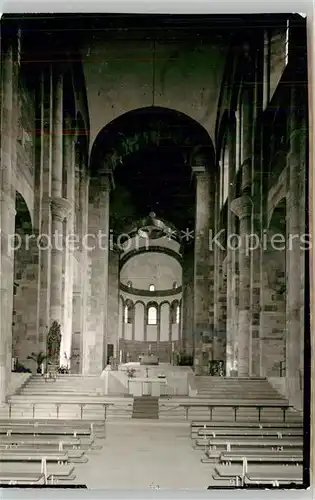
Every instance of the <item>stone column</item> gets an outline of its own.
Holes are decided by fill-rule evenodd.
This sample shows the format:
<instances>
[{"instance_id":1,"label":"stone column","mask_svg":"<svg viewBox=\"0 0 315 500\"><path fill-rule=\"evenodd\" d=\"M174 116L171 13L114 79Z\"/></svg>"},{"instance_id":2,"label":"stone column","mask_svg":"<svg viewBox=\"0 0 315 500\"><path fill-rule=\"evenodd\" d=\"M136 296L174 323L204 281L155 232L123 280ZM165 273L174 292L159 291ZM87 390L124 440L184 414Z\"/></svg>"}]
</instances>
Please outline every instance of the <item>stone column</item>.
<instances>
[{"instance_id":1,"label":"stone column","mask_svg":"<svg viewBox=\"0 0 315 500\"><path fill-rule=\"evenodd\" d=\"M228 192L227 231L227 237L226 260L223 267L226 269L226 356L226 372L227 376L234 375L235 370L237 369L236 364L237 340L238 324L236 312L236 291L235 289L237 252L234 247L235 243L231 237L235 232L235 214L229 208L235 197L235 185L236 163L235 159L236 153L236 125L235 120L230 122L227 134L228 162Z\"/></svg>"},{"instance_id":2,"label":"stone column","mask_svg":"<svg viewBox=\"0 0 315 500\"><path fill-rule=\"evenodd\" d=\"M232 201L230 208L235 215L240 219L240 235L239 258L239 317L237 350L238 354L238 376L243 377L249 376L251 371L250 348L251 321L250 310L250 256L247 248L251 230L252 200L248 195L244 195Z\"/></svg>"},{"instance_id":3,"label":"stone column","mask_svg":"<svg viewBox=\"0 0 315 500\"><path fill-rule=\"evenodd\" d=\"M289 189L287 197L287 208L288 218L287 222L288 240L287 265L287 332L286 355L286 367L287 391L290 403L295 405L301 409L303 405L302 397L303 397L300 387L300 336L304 334L300 319L301 299L300 287L301 279L301 246L300 235L301 231L300 218L300 184L305 181L301 177L301 150L302 140L304 135L301 131L301 125L298 115L299 105L298 107L297 89L293 87L291 97L290 124L289 128L290 138L290 149L287 158L287 163L289 178Z\"/></svg>"},{"instance_id":4,"label":"stone column","mask_svg":"<svg viewBox=\"0 0 315 500\"><path fill-rule=\"evenodd\" d=\"M113 344L114 348L114 357L117 358L117 353L119 353L118 342L119 338L118 334L119 328L119 248L110 248L109 255L109 273L108 308L108 312L107 337L108 343Z\"/></svg>"},{"instance_id":5,"label":"stone column","mask_svg":"<svg viewBox=\"0 0 315 500\"><path fill-rule=\"evenodd\" d=\"M68 201L62 197L63 195L62 185L63 181L63 80L63 74L57 70L53 76L53 105L52 128L52 157L51 202L51 229L52 233L51 266L50 315L50 327L53 321L57 321L61 326L62 337L64 328L62 305L62 280L63 258L64 245L63 244L63 222L69 212L70 206Z\"/></svg>"},{"instance_id":6,"label":"stone column","mask_svg":"<svg viewBox=\"0 0 315 500\"><path fill-rule=\"evenodd\" d=\"M214 253L214 274L215 278L214 283L214 327L216 331L220 330L220 303L219 299L220 295L220 248L215 244ZM215 183L215 223L214 227L215 231L215 235L218 235L220 230L220 172L216 172Z\"/></svg>"},{"instance_id":7,"label":"stone column","mask_svg":"<svg viewBox=\"0 0 315 500\"><path fill-rule=\"evenodd\" d=\"M81 320L81 328L80 355L81 359L80 366L82 372L83 366L83 362L82 358L84 350L83 345L86 328L87 313L88 295L87 297L88 289L87 283L88 281L88 253L86 245L82 245L81 252L81 267L80 271L81 277L81 305L82 309ZM80 206L82 223L81 232L83 239L88 233L89 196L89 178L86 170L86 166L82 158L80 182Z\"/></svg>"},{"instance_id":8,"label":"stone column","mask_svg":"<svg viewBox=\"0 0 315 500\"><path fill-rule=\"evenodd\" d=\"M68 200L61 198L55 198L51 200L52 238L51 261L51 272L50 315L50 322L57 321L62 327L62 337L64 333L63 329L64 325L62 310L62 305L63 301L62 294L62 270L64 246L63 235L63 222L70 212L70 206Z\"/></svg>"},{"instance_id":9,"label":"stone column","mask_svg":"<svg viewBox=\"0 0 315 500\"><path fill-rule=\"evenodd\" d=\"M102 368L105 368L107 363L107 347L109 338L108 337L108 297L109 275L109 247L110 243L109 234L110 229L109 224L110 198L110 192L113 186L112 170L105 169L100 172L100 183L101 187L100 200L100 211L101 215L100 222L100 229L104 236L103 268L104 283L103 298L103 364Z\"/></svg>"},{"instance_id":10,"label":"stone column","mask_svg":"<svg viewBox=\"0 0 315 500\"><path fill-rule=\"evenodd\" d=\"M84 235L88 233L87 223L88 213L88 181L85 169L84 159L78 139L75 148L75 233L78 240L79 244L74 254L74 260L75 270L74 268L75 279L73 285L72 338L72 354L76 357L72 360L71 369L74 374L74 370L78 373L82 371L83 363L83 338L86 310L86 285L87 279L86 264L87 250L86 245L82 245Z\"/></svg>"},{"instance_id":11,"label":"stone column","mask_svg":"<svg viewBox=\"0 0 315 500\"><path fill-rule=\"evenodd\" d=\"M52 105L53 101L52 97L52 71L50 66L49 71L43 71L41 86L41 142L40 146L42 151L40 163L40 182L41 186L40 215L40 219L39 230L41 234L41 244L39 250L39 276L38 299L37 326L39 349L46 352L46 341L50 320L49 316L50 312L50 278L51 250L46 237L51 234L51 212L50 208L51 192L52 142Z\"/></svg>"},{"instance_id":12,"label":"stone column","mask_svg":"<svg viewBox=\"0 0 315 500\"><path fill-rule=\"evenodd\" d=\"M64 166L66 173L66 195L69 206L69 210L66 222L66 234L65 257L65 266L64 305L64 333L61 353L63 357L66 352L66 356L61 363L70 367L71 346L72 336L72 321L73 299L74 260L75 243L74 236L75 193L75 175L74 138L71 132L72 126L70 117L66 118L66 129L67 133L64 136Z\"/></svg>"},{"instance_id":13,"label":"stone column","mask_svg":"<svg viewBox=\"0 0 315 500\"><path fill-rule=\"evenodd\" d=\"M210 208L210 176L204 165L191 167L196 177L196 205L195 228L194 263L194 364L196 372L202 372L202 333L209 330L210 289L209 285L210 263L209 238L210 222L209 214Z\"/></svg>"},{"instance_id":14,"label":"stone column","mask_svg":"<svg viewBox=\"0 0 315 500\"><path fill-rule=\"evenodd\" d=\"M193 296L194 288L194 254L188 249L184 251L182 267L183 265L182 278L182 341L184 350L187 354L192 355L193 347L193 338L192 338L194 326L193 319L193 312L194 300Z\"/></svg>"},{"instance_id":15,"label":"stone column","mask_svg":"<svg viewBox=\"0 0 315 500\"><path fill-rule=\"evenodd\" d=\"M107 326L108 308L108 276L109 254L109 214L110 192L113 185L113 179L111 170L107 167L98 172L98 177L94 178L90 189L89 224L88 233L92 236L94 241L89 250L88 261L89 259L89 280L87 293L88 301L88 310L87 325L83 341L83 368L84 372L93 373L100 373L105 367L107 360L107 340L108 330Z\"/></svg>"},{"instance_id":16,"label":"stone column","mask_svg":"<svg viewBox=\"0 0 315 500\"><path fill-rule=\"evenodd\" d=\"M14 226L15 208L15 193L12 187L12 158L13 92L13 64L12 45L8 47L2 47L2 78L1 82L2 92L1 115L1 152L0 203L1 242L0 255L1 275L0 288L1 294L0 298L1 316L0 341L0 404L6 401L8 383L10 379L10 372L8 372L8 365L10 361L8 357L12 342L12 305L13 285L14 253L10 244L10 237Z\"/></svg>"},{"instance_id":17,"label":"stone column","mask_svg":"<svg viewBox=\"0 0 315 500\"><path fill-rule=\"evenodd\" d=\"M252 120L252 127L249 128L252 136L251 128L255 129L255 137L253 137L251 142L255 144L253 148L252 161L252 171L251 196L253 200L252 231L261 241L263 236L264 218L267 211L263 208L268 196L263 194L264 188L264 162L263 139L263 125L262 120L257 119L259 114L264 110L267 103L268 75L268 59L266 49L266 45L267 41L266 37L261 37L260 48L262 49L256 51L255 78L255 85L253 103L253 114L248 118ZM262 341L260 339L260 326L263 278L263 258L263 246L259 245L256 249L251 252L251 328L252 350L252 376L261 376L260 362ZM264 84L260 85L263 80Z\"/></svg>"}]
</instances>

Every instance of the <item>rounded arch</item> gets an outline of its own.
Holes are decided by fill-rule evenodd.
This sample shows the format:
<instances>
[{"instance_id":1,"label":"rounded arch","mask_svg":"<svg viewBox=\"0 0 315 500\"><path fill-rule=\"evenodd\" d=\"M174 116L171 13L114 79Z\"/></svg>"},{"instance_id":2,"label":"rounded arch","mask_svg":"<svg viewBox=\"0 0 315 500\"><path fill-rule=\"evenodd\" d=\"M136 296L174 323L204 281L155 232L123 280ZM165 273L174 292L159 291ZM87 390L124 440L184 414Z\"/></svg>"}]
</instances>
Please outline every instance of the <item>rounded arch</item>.
<instances>
[{"instance_id":1,"label":"rounded arch","mask_svg":"<svg viewBox=\"0 0 315 500\"><path fill-rule=\"evenodd\" d=\"M143 306L145 310L146 306L146 303L145 302L140 300L136 300L134 303L134 307L136 307L137 304L139 304Z\"/></svg>"},{"instance_id":2,"label":"rounded arch","mask_svg":"<svg viewBox=\"0 0 315 500\"><path fill-rule=\"evenodd\" d=\"M145 321L147 325L151 326L155 326L158 324L159 320L159 304L155 301L150 301L146 304L145 311Z\"/></svg>"},{"instance_id":3,"label":"rounded arch","mask_svg":"<svg viewBox=\"0 0 315 500\"><path fill-rule=\"evenodd\" d=\"M130 307L134 307L134 303L133 300L132 300L128 298L126 299L125 300L124 305Z\"/></svg>"},{"instance_id":4,"label":"rounded arch","mask_svg":"<svg viewBox=\"0 0 315 500\"><path fill-rule=\"evenodd\" d=\"M30 211L26 201L19 191L16 191L15 208L16 212L15 219L15 227L23 231L24 234L32 234L32 229L33 225Z\"/></svg>"},{"instance_id":5,"label":"rounded arch","mask_svg":"<svg viewBox=\"0 0 315 500\"><path fill-rule=\"evenodd\" d=\"M151 213L156 213L159 220L167 220L173 228L180 229L194 226L195 212L195 190L191 181L192 175L191 162L196 151L201 152L204 164L210 169L214 168L214 149L212 141L206 129L193 119L183 113L168 108L151 106L128 111L111 122L99 132L93 144L90 160L91 184L95 185L95 190L99 189L99 170L105 168L114 173L115 187L111 200L110 210L110 223L115 235L124 232L125 228L131 227L135 220L141 220Z\"/></svg>"},{"instance_id":6,"label":"rounded arch","mask_svg":"<svg viewBox=\"0 0 315 500\"><path fill-rule=\"evenodd\" d=\"M268 231L273 232L285 233L286 222L287 202L286 195L281 198L277 202L271 210L268 219Z\"/></svg>"},{"instance_id":7,"label":"rounded arch","mask_svg":"<svg viewBox=\"0 0 315 500\"><path fill-rule=\"evenodd\" d=\"M180 306L181 308L180 301L177 299L176 299L172 301L170 307L170 318L171 324L179 324L180 320Z\"/></svg>"},{"instance_id":8,"label":"rounded arch","mask_svg":"<svg viewBox=\"0 0 315 500\"><path fill-rule=\"evenodd\" d=\"M90 161L91 171L95 172L100 163L109 163L114 170L117 165L121 164L124 157L134 152L137 152L141 146L149 142L160 145L162 141L170 139L169 128L173 129L172 141L184 148L185 162L189 162L189 153L186 157L187 149L199 147L203 147L203 153L206 154L210 165L214 165L214 149L213 142L205 128L199 122L182 112L170 108L155 106L148 106L134 109L121 115L110 122L100 130L92 146L91 150ZM148 122L151 122L151 126L148 126Z\"/></svg>"},{"instance_id":9,"label":"rounded arch","mask_svg":"<svg viewBox=\"0 0 315 500\"><path fill-rule=\"evenodd\" d=\"M168 305L170 308L170 301L166 300L164 300L160 302L159 305L160 311L162 307L164 305Z\"/></svg>"},{"instance_id":10,"label":"rounded arch","mask_svg":"<svg viewBox=\"0 0 315 500\"><path fill-rule=\"evenodd\" d=\"M127 299L124 304L123 312L124 314L124 323L127 324L131 324L134 322L135 310L135 306L133 301L129 299Z\"/></svg>"}]
</instances>

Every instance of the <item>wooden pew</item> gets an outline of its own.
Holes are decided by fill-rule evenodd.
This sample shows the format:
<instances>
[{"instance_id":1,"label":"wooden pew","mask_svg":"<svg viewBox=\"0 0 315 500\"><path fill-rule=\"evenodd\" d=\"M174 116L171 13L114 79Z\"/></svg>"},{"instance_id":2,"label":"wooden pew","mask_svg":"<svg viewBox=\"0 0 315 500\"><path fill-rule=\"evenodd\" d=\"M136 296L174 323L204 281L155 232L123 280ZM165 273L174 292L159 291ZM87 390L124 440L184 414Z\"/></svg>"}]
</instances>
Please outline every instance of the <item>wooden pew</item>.
<instances>
[{"instance_id":1,"label":"wooden pew","mask_svg":"<svg viewBox=\"0 0 315 500\"><path fill-rule=\"evenodd\" d=\"M34 425L45 426L58 425L62 426L62 425L70 427L72 426L80 428L89 428L92 424L94 427L98 427L105 428L105 420L83 420L75 419L77 420L69 419L41 419L37 418L33 419L21 419L11 418L9 419L0 419L0 425Z\"/></svg>"},{"instance_id":2,"label":"wooden pew","mask_svg":"<svg viewBox=\"0 0 315 500\"><path fill-rule=\"evenodd\" d=\"M79 420L75 421L60 421L56 420L38 421L38 420L22 422L21 420L17 421L0 421L0 434L6 433L9 430L15 430L26 429L27 434L33 429L38 433L47 433L48 430L54 433L67 433L72 434L75 432L79 435L88 434L101 438L105 437L106 434L105 423L87 422L83 422Z\"/></svg>"},{"instance_id":3,"label":"wooden pew","mask_svg":"<svg viewBox=\"0 0 315 500\"><path fill-rule=\"evenodd\" d=\"M48 449L43 447L38 449L26 448L22 449L20 448L0 450L0 462L9 461L39 461L43 457L47 457L48 461L67 462L87 462L87 458L83 451L79 450L68 450ZM58 457L57 460L53 458Z\"/></svg>"},{"instance_id":4,"label":"wooden pew","mask_svg":"<svg viewBox=\"0 0 315 500\"><path fill-rule=\"evenodd\" d=\"M28 445L34 443L40 445L61 443L65 444L70 445L74 448L78 447L79 448L82 442L82 440L78 438L62 437L58 436L44 437L39 437L35 436L31 437L30 435L19 435L17 436L0 436L0 445L9 445L13 446L15 443L16 445L23 444Z\"/></svg>"},{"instance_id":5,"label":"wooden pew","mask_svg":"<svg viewBox=\"0 0 315 500\"><path fill-rule=\"evenodd\" d=\"M272 467L264 465L263 466L252 465L248 467L247 465L217 465L215 467L214 480L216 477L229 479L235 481L236 485L244 484L246 476L257 479L261 477L269 479L269 483L273 481L279 481L285 474L285 477L290 477L292 482L302 481L302 467L288 465L282 466L273 465Z\"/></svg>"},{"instance_id":6,"label":"wooden pew","mask_svg":"<svg viewBox=\"0 0 315 500\"><path fill-rule=\"evenodd\" d=\"M243 421L239 420L237 423L237 427L256 428L291 428L295 427L299 428L303 428L302 422L288 422L284 423L280 421L274 422L261 422ZM207 420L196 420L191 422L191 428L197 427L202 428L205 426L210 428L215 427L235 427L235 422L228 421L224 422L213 421Z\"/></svg>"},{"instance_id":7,"label":"wooden pew","mask_svg":"<svg viewBox=\"0 0 315 500\"><path fill-rule=\"evenodd\" d=\"M284 448L293 449L300 449L304 446L302 440L298 440L294 442L290 440L280 439L282 440L260 439L251 440L249 439L222 439L209 439L207 443L203 439L198 442L199 447L209 447L209 450L219 449L222 451L230 451L239 448L259 448L280 449Z\"/></svg>"},{"instance_id":8,"label":"wooden pew","mask_svg":"<svg viewBox=\"0 0 315 500\"><path fill-rule=\"evenodd\" d=\"M20 451L16 450L14 451L7 451L0 453L0 463L7 462L20 462L18 463L27 462L42 462L43 458L45 458L47 462L56 462L62 464L68 462L68 456L67 452L58 452L54 451L44 455L41 451L25 452Z\"/></svg>"},{"instance_id":9,"label":"wooden pew","mask_svg":"<svg viewBox=\"0 0 315 500\"><path fill-rule=\"evenodd\" d=\"M282 438L282 437L289 436L296 437L303 436L303 429L294 429L296 430L288 429L283 430L281 429L276 429L272 430L266 429L257 429L235 428L233 429L200 429L198 433L199 436L219 437L224 436L258 436L256 437L266 436Z\"/></svg>"},{"instance_id":10,"label":"wooden pew","mask_svg":"<svg viewBox=\"0 0 315 500\"><path fill-rule=\"evenodd\" d=\"M14 441L23 440L40 440L40 439L48 441L66 441L66 440L70 441L87 442L91 443L95 441L95 437L86 435L75 436L67 434L36 434L28 433L24 434L16 433L12 434L8 434L0 434L0 442L5 442L5 440L10 440Z\"/></svg>"},{"instance_id":11,"label":"wooden pew","mask_svg":"<svg viewBox=\"0 0 315 500\"><path fill-rule=\"evenodd\" d=\"M243 455L236 452L229 452L221 453L220 458L220 463L226 464L237 463L243 463L245 459L249 463L276 463L281 465L286 464L292 463L299 464L303 463L303 453L291 453L291 454L279 452L273 453L261 453L254 451L256 452L252 452L246 453L246 456Z\"/></svg>"},{"instance_id":12,"label":"wooden pew","mask_svg":"<svg viewBox=\"0 0 315 500\"><path fill-rule=\"evenodd\" d=\"M5 473L0 472L0 485L45 485L45 478L44 474L39 472L29 473L18 473L13 471Z\"/></svg>"},{"instance_id":13,"label":"wooden pew","mask_svg":"<svg viewBox=\"0 0 315 500\"><path fill-rule=\"evenodd\" d=\"M205 457L201 459L202 463L218 463L223 453L229 453L227 452L222 452L222 450L206 450ZM267 451L266 448L257 448L253 450L252 448L237 448L234 452L243 457L254 453L259 456L260 455L266 455ZM275 455L277 454L284 457L288 456L292 456L292 454L302 456L303 452L302 447L301 448L292 450L293 449L284 449L280 451L276 451L271 448L267 452Z\"/></svg>"},{"instance_id":14,"label":"wooden pew","mask_svg":"<svg viewBox=\"0 0 315 500\"><path fill-rule=\"evenodd\" d=\"M24 442L4 443L0 441L0 450L13 449L17 449L21 450L26 449L34 450L39 449L56 450L63 451L61 450L70 451L86 451L101 450L103 445L97 445L93 443L91 445L80 442L78 446L73 447L72 442L64 441L57 441L57 440L53 442L44 440L30 440L30 442Z\"/></svg>"},{"instance_id":15,"label":"wooden pew","mask_svg":"<svg viewBox=\"0 0 315 500\"><path fill-rule=\"evenodd\" d=\"M0 425L0 435L14 435L18 434L43 435L68 435L76 437L77 436L90 436L92 431L85 429L77 429L61 427L45 427L21 426L1 427Z\"/></svg>"},{"instance_id":16,"label":"wooden pew","mask_svg":"<svg viewBox=\"0 0 315 500\"><path fill-rule=\"evenodd\" d=\"M249 472L245 475L244 482L245 485L250 484L263 485L272 483L276 486L285 486L292 483L298 484L302 484L303 480L302 475L302 471L298 471L294 472L291 468L288 472L285 467L280 473L272 473L270 472L266 474L264 470L258 471Z\"/></svg>"},{"instance_id":17,"label":"wooden pew","mask_svg":"<svg viewBox=\"0 0 315 500\"><path fill-rule=\"evenodd\" d=\"M297 430L303 434L303 427L301 423L297 424L296 423L284 424L280 422L276 423L271 423L267 424L247 422L237 422L237 426L234 422L207 422L203 421L201 422L192 422L191 427L191 435L192 439L197 438L201 430L205 430L214 431L224 429L240 429L244 428L248 430L272 430L277 429L279 432L288 430L292 431Z\"/></svg>"},{"instance_id":18,"label":"wooden pew","mask_svg":"<svg viewBox=\"0 0 315 500\"><path fill-rule=\"evenodd\" d=\"M38 463L20 463L18 462L14 464L14 473L22 475L29 474L44 474L45 478L45 483L47 483L49 479L53 478L54 481L60 478L65 478L70 481L76 478L73 474L74 470L74 466L70 464L66 465L62 465L51 463L46 464L46 461L40 463L40 467ZM1 462L1 474L8 476L12 473L12 464L7 462Z\"/></svg>"}]
</instances>

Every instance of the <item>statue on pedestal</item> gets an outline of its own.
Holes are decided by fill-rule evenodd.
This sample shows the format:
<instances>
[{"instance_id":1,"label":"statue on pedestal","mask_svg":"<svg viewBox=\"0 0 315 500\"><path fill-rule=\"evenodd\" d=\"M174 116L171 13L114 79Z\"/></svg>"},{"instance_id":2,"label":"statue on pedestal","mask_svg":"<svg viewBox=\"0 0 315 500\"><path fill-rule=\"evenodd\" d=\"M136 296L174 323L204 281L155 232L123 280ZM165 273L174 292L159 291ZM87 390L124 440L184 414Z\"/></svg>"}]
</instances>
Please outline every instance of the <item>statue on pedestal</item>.
<instances>
[{"instance_id":1,"label":"statue on pedestal","mask_svg":"<svg viewBox=\"0 0 315 500\"><path fill-rule=\"evenodd\" d=\"M61 337L61 325L56 321L54 321L48 333L47 340L47 354L48 364L54 366L59 366L60 351Z\"/></svg>"}]
</instances>

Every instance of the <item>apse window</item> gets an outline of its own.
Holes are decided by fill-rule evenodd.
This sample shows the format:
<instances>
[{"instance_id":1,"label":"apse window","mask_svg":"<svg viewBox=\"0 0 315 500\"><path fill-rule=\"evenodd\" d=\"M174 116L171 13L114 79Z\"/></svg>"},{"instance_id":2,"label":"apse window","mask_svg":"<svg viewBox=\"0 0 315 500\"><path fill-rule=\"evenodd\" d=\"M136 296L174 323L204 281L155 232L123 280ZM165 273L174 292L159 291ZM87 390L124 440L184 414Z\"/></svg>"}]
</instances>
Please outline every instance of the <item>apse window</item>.
<instances>
[{"instance_id":1,"label":"apse window","mask_svg":"<svg viewBox=\"0 0 315 500\"><path fill-rule=\"evenodd\" d=\"M125 324L131 324L132 322L132 307L127 305L126 304L124 311L124 320Z\"/></svg>"},{"instance_id":2,"label":"apse window","mask_svg":"<svg viewBox=\"0 0 315 500\"><path fill-rule=\"evenodd\" d=\"M176 324L179 324L180 320L180 308L179 304L176 308Z\"/></svg>"},{"instance_id":3,"label":"apse window","mask_svg":"<svg viewBox=\"0 0 315 500\"><path fill-rule=\"evenodd\" d=\"M156 325L157 323L157 308L154 306L150 306L148 309L148 325Z\"/></svg>"},{"instance_id":4,"label":"apse window","mask_svg":"<svg viewBox=\"0 0 315 500\"><path fill-rule=\"evenodd\" d=\"M177 283L175 280L173 283L173 289L176 289L177 287Z\"/></svg>"},{"instance_id":5,"label":"apse window","mask_svg":"<svg viewBox=\"0 0 315 500\"><path fill-rule=\"evenodd\" d=\"M129 280L127 284L128 288L131 288L132 286L132 282L130 281Z\"/></svg>"},{"instance_id":6,"label":"apse window","mask_svg":"<svg viewBox=\"0 0 315 500\"><path fill-rule=\"evenodd\" d=\"M155 290L155 285L151 284L149 287L149 291L152 292L156 291Z\"/></svg>"},{"instance_id":7,"label":"apse window","mask_svg":"<svg viewBox=\"0 0 315 500\"><path fill-rule=\"evenodd\" d=\"M289 33L290 27L289 20L287 20L286 30L285 39L285 65L289 64L288 63L289 57Z\"/></svg>"}]
</instances>

